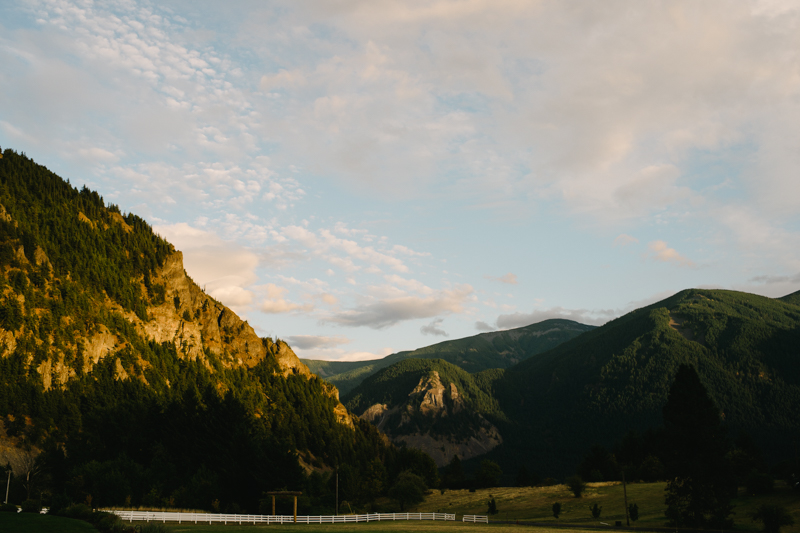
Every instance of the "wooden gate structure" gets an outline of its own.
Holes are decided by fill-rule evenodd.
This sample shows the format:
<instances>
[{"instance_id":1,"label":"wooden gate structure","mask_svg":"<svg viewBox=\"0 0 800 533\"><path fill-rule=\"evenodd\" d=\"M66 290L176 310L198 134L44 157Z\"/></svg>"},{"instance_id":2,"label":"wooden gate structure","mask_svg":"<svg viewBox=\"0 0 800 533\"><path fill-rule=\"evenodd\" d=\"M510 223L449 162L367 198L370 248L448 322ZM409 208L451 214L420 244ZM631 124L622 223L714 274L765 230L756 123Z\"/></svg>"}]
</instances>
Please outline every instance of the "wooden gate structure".
<instances>
[{"instance_id":1,"label":"wooden gate structure","mask_svg":"<svg viewBox=\"0 0 800 533\"><path fill-rule=\"evenodd\" d=\"M297 497L303 494L302 492L296 491L274 491L272 492L267 492L267 494L271 496L272 500L272 515L274 516L276 513L275 500L276 502L276 496L294 496L293 514L294 518L294 523L297 523Z\"/></svg>"}]
</instances>

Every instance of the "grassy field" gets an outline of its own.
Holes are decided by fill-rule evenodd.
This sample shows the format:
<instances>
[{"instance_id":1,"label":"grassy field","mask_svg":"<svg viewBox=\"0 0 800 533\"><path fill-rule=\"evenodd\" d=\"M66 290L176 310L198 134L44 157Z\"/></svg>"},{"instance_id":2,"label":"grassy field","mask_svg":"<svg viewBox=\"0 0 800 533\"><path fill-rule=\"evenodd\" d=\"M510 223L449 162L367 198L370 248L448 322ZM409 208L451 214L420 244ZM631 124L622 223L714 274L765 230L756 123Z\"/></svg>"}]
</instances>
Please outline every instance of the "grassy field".
<instances>
[{"instance_id":1,"label":"grassy field","mask_svg":"<svg viewBox=\"0 0 800 533\"><path fill-rule=\"evenodd\" d=\"M29 513L16 513L0 512L0 532L5 533L97 533L96 529L86 522L74 519Z\"/></svg>"},{"instance_id":2,"label":"grassy field","mask_svg":"<svg viewBox=\"0 0 800 533\"><path fill-rule=\"evenodd\" d=\"M502 520L520 520L546 522L557 522L552 513L552 504L559 501L563 507L558 522L596 524L600 521L624 520L624 502L622 485L617 483L590 483L582 498L577 498L563 485L547 487L528 487L524 488L508 487L478 490L472 493L467 490L434 492L415 511L437 511L459 514L487 514L488 502L493 495L497 503L498 514L492 518ZM664 525L664 483L649 484L628 484L628 503L637 503L640 514L638 525ZM588 508L595 503L602 507L601 520L594 520Z\"/></svg>"},{"instance_id":3,"label":"grassy field","mask_svg":"<svg viewBox=\"0 0 800 533\"><path fill-rule=\"evenodd\" d=\"M552 513L552 504L559 501L563 506L558 522L576 524L596 524L603 522L613 524L617 520L625 521L623 486L619 483L590 483L582 498L575 498L565 486L517 488L511 487L478 490L472 494L468 490L435 492L427 497L426 501L412 511L429 512L437 511L458 514L487 514L488 501L494 495L499 513L492 519L546 522L557 522ZM767 496L740 496L733 501L735 528L745 531L760 531L760 522L752 521L752 516L759 505L766 503L782 505L792 514L796 525L782 528L782 533L800 533L800 492L792 491L782 482L778 482L774 493ZM634 527L665 527L664 483L635 483L627 485L628 503L638 505L640 517ZM589 509L595 502L603 509L599 520L593 519Z\"/></svg>"}]
</instances>

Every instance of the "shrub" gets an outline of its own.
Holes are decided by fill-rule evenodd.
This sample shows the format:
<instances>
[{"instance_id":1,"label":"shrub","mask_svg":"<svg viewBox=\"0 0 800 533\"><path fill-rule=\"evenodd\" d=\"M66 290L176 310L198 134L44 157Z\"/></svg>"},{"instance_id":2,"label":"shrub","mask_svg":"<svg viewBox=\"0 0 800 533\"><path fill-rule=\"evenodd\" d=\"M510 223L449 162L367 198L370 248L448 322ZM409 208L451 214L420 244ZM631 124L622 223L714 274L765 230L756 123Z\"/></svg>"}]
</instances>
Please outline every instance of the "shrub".
<instances>
[{"instance_id":1,"label":"shrub","mask_svg":"<svg viewBox=\"0 0 800 533\"><path fill-rule=\"evenodd\" d=\"M746 489L748 494L755 495L760 495L772 493L774 489L774 480L770 475L760 472L754 471L746 478Z\"/></svg>"},{"instance_id":2,"label":"shrub","mask_svg":"<svg viewBox=\"0 0 800 533\"><path fill-rule=\"evenodd\" d=\"M50 501L48 514L61 515L64 511L71 503L70 499L66 495L62 494L56 494L51 497Z\"/></svg>"},{"instance_id":3,"label":"shrub","mask_svg":"<svg viewBox=\"0 0 800 533\"><path fill-rule=\"evenodd\" d=\"M591 513L593 518L598 519L601 514L602 508L600 505L599 507L597 503L594 503L593 506L589 507Z\"/></svg>"},{"instance_id":4,"label":"shrub","mask_svg":"<svg viewBox=\"0 0 800 533\"><path fill-rule=\"evenodd\" d=\"M86 521L90 521L92 515L92 511L90 507L85 504L80 503L71 505L62 511L63 516L67 517Z\"/></svg>"},{"instance_id":5,"label":"shrub","mask_svg":"<svg viewBox=\"0 0 800 533\"><path fill-rule=\"evenodd\" d=\"M586 487L586 485L580 476L575 475L567 478L565 482L569 489L574 494L575 498L581 498L584 491Z\"/></svg>"},{"instance_id":6,"label":"shrub","mask_svg":"<svg viewBox=\"0 0 800 533\"><path fill-rule=\"evenodd\" d=\"M557 519L558 519L561 512L562 507L560 503L559 502L555 502L552 506L552 510L553 516Z\"/></svg>"},{"instance_id":7,"label":"shrub","mask_svg":"<svg viewBox=\"0 0 800 533\"><path fill-rule=\"evenodd\" d=\"M21 505L22 512L29 513L39 513L41 510L41 502L38 500L25 500Z\"/></svg>"},{"instance_id":8,"label":"shrub","mask_svg":"<svg viewBox=\"0 0 800 533\"><path fill-rule=\"evenodd\" d=\"M779 533L781 526L794 525L794 520L784 507L776 505L762 504L754 515L752 520L762 520L764 533Z\"/></svg>"},{"instance_id":9,"label":"shrub","mask_svg":"<svg viewBox=\"0 0 800 533\"><path fill-rule=\"evenodd\" d=\"M637 503L633 503L629 505L629 516L630 520L634 522L638 520L639 516L639 511Z\"/></svg>"}]
</instances>

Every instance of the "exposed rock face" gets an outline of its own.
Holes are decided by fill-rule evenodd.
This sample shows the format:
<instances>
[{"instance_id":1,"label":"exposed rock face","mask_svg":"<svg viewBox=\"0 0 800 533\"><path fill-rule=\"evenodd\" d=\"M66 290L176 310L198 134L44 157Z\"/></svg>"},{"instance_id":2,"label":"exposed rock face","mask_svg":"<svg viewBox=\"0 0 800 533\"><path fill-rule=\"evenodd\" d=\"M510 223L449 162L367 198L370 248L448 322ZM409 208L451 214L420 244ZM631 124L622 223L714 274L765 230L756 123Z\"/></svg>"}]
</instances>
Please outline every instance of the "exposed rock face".
<instances>
[{"instance_id":1,"label":"exposed rock face","mask_svg":"<svg viewBox=\"0 0 800 533\"><path fill-rule=\"evenodd\" d=\"M274 358L283 376L300 375L309 378L315 377L285 342L259 338L251 326L226 307L208 295L189 278L184 269L182 252L174 250L150 279L151 286L164 287L163 303L148 306L146 321L107 298L100 305L123 316L143 338L160 343L173 343L179 357L200 362L213 372L213 367L208 359L206 351L215 355L224 367L230 368L243 365L252 368L269 356ZM83 373L89 373L100 361L127 347L127 342L118 337L103 324L92 324L87 335L66 348L78 354ZM41 377L45 391L55 386L62 386L77 373L64 362L66 354L52 347L48 358L38 364L36 368ZM45 265L52 270L52 266L44 251L37 246L31 257L26 257L24 247L20 245L13 250L16 260L23 264ZM117 380L138 379L146 383L144 376L133 368L126 368L119 357L114 360L114 374ZM19 332L11 332L0 329L0 357L15 351ZM352 416L340 402L333 411L339 423L354 427ZM111 213L112 224L118 224L127 234L134 230L119 213ZM107 228L107 224L93 221L83 213L78 213L79 219L97 231ZM0 220L17 225L4 206L0 204ZM325 384L324 388L327 394L338 401L339 393L335 386ZM139 368L146 368L149 364L139 356L137 363ZM26 301L20 296L20 305L24 308ZM147 292L142 279L141 290ZM32 354L27 363L32 363ZM71 317L61 319L69 321Z\"/></svg>"},{"instance_id":2,"label":"exposed rock face","mask_svg":"<svg viewBox=\"0 0 800 533\"><path fill-rule=\"evenodd\" d=\"M403 443L426 452L432 457L438 466L445 466L456 454L462 459L468 459L486 453L503 442L497 428L477 414L480 425L476 433L462 440L444 435L432 435L430 431L423 433L402 434L404 428L412 422L415 416L422 416L430 418L441 418L451 416L461 412L466 408L455 384L451 383L446 388L442 383L438 371L433 371L421 378L418 384L410 393L406 402L394 406L378 403L365 410L360 417L385 432L394 443ZM393 415L400 414L398 425L390 426L398 418Z\"/></svg>"}]
</instances>

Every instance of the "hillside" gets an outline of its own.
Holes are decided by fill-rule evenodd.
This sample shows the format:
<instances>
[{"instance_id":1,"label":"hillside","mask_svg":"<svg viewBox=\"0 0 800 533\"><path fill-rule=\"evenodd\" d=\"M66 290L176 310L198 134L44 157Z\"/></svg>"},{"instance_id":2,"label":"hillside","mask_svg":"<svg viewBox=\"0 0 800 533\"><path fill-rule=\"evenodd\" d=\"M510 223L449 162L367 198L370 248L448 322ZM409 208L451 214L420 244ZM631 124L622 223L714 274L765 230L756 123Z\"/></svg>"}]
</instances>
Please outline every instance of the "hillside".
<instances>
[{"instance_id":1,"label":"hillside","mask_svg":"<svg viewBox=\"0 0 800 533\"><path fill-rule=\"evenodd\" d=\"M772 462L789 457L800 434L800 378L800 306L784 301L733 291L692 289L626 315L508 370L494 386L500 407L511 422L498 421L499 430L507 439L491 454L511 469L522 463L544 475L568 473L593 443L611 444L630 429L642 429L661 425L661 410L679 363L693 363L733 436L743 430L748 432Z\"/></svg>"},{"instance_id":2,"label":"hillside","mask_svg":"<svg viewBox=\"0 0 800 533\"><path fill-rule=\"evenodd\" d=\"M360 468L391 453L376 430L350 415L338 400L338 391L309 372L286 343L258 338L252 327L201 290L184 272L181 253L151 230L149 225L134 214L125 214L85 187L79 190L25 156L6 149L0 160L0 451L12 461L17 479L27 460L39 454L37 469L47 468L47 476L34 477L36 484L50 478L48 490L80 502L93 497L95 504L172 504L201 508L258 509L258 500L263 490L303 486L306 470L345 463Z\"/></svg>"},{"instance_id":3,"label":"hillside","mask_svg":"<svg viewBox=\"0 0 800 533\"><path fill-rule=\"evenodd\" d=\"M352 362L344 362L309 360L303 359L304 363L316 374L338 387L343 398L349 397L351 391L367 377L384 368L409 358L426 359L441 359L459 367L470 373L497 368L507 368L519 362L550 349L587 331L594 329L594 327L563 319L551 319L524 327L501 331L485 333L465 338L446 341L411 351L398 352L379 360Z\"/></svg>"},{"instance_id":4,"label":"hillside","mask_svg":"<svg viewBox=\"0 0 800 533\"><path fill-rule=\"evenodd\" d=\"M405 359L368 377L353 392L347 404L348 409L382 430L397 444L403 443L426 452L442 467L455 455L465 459L488 452L503 441L496 429L484 416L489 413L500 415L498 405L492 394L492 384L504 374L502 369L487 370L472 375L454 365L439 359Z\"/></svg>"}]
</instances>

